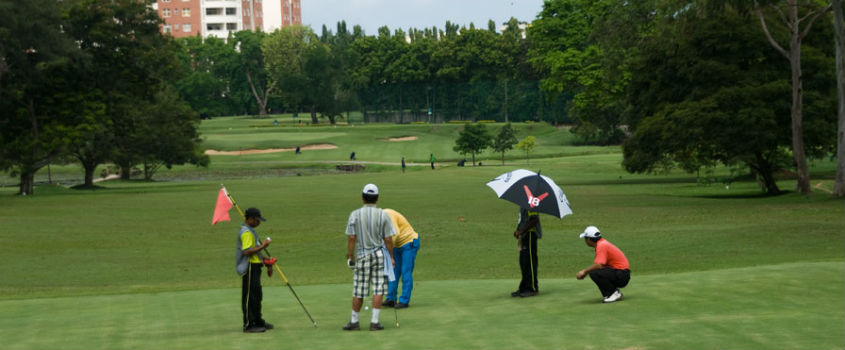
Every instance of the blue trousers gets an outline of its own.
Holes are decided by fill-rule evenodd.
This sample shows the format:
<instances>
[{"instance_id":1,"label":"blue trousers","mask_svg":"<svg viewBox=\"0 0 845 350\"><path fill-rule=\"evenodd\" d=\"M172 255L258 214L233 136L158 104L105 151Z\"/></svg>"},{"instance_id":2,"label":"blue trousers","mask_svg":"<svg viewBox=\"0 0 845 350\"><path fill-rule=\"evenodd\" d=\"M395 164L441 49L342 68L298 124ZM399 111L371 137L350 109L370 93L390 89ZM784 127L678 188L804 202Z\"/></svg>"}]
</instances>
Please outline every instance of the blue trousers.
<instances>
[{"instance_id":1,"label":"blue trousers","mask_svg":"<svg viewBox=\"0 0 845 350\"><path fill-rule=\"evenodd\" d=\"M399 247L394 247L393 251L395 263L394 269L394 273L397 278L393 281L388 283L388 289L387 300L397 301L397 295L400 279L402 284L402 292L397 303L409 304L413 287L413 277L412 275L417 254L420 247L420 240L417 238L411 242Z\"/></svg>"}]
</instances>

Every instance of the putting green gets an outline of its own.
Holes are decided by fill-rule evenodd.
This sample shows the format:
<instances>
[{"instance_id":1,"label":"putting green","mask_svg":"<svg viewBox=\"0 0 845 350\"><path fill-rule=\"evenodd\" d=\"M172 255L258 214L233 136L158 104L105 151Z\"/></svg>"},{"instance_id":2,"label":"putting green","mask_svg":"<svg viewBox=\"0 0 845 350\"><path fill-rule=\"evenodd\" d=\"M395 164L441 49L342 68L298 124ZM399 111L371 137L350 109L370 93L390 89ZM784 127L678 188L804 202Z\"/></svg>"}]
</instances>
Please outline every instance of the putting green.
<instances>
[{"instance_id":1,"label":"putting green","mask_svg":"<svg viewBox=\"0 0 845 350\"><path fill-rule=\"evenodd\" d=\"M239 288L174 292L0 301L0 335L4 349L63 348L68 349L230 348L265 347L371 349L480 348L490 349L555 348L585 349L594 348L663 349L671 348L730 349L766 348L789 349L842 349L845 339L841 326L845 320L845 262L821 262L773 265L744 268L670 274L634 275L622 301L612 304L602 304L593 282L570 279L541 279L541 295L531 298L512 298L508 295L518 282L513 280L417 281L411 307L399 311L400 328L395 329L393 309L382 309L381 319L385 332L344 332L340 328L349 319L350 284L299 286L294 288L319 325L315 329L287 288L277 279L264 278L265 292L264 315L278 328L263 334L240 333ZM372 312L362 311L362 326L366 326ZM232 285L239 283L233 275Z\"/></svg>"}]
</instances>

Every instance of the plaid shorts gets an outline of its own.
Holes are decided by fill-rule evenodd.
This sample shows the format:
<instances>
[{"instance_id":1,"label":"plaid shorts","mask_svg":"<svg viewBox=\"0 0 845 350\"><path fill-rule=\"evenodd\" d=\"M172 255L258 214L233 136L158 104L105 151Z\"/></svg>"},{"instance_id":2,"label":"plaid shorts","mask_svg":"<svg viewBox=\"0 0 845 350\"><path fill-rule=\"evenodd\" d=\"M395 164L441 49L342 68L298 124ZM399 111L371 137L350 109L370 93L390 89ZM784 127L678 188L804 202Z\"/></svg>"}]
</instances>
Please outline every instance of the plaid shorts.
<instances>
[{"instance_id":1,"label":"plaid shorts","mask_svg":"<svg viewBox=\"0 0 845 350\"><path fill-rule=\"evenodd\" d=\"M384 272L384 259L383 250L379 249L371 254L361 257L356 258L356 266L354 271L353 292L353 297L362 298L369 296L371 282L373 283L373 295L384 295L387 291L387 278Z\"/></svg>"}]
</instances>

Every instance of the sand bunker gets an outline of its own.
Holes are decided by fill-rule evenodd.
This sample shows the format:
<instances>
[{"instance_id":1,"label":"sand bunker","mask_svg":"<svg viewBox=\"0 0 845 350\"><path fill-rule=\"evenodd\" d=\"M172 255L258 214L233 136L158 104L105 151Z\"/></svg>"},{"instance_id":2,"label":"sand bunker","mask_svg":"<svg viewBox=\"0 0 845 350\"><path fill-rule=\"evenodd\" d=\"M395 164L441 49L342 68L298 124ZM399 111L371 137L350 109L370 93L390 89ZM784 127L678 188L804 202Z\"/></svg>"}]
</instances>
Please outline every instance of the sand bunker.
<instances>
[{"instance_id":1,"label":"sand bunker","mask_svg":"<svg viewBox=\"0 0 845 350\"><path fill-rule=\"evenodd\" d=\"M257 154L274 153L291 151L295 151L296 147L292 148L286 148L260 149L247 149L236 151L228 151L206 150L204 153L208 155L244 155ZM336 149L337 146L330 144L316 144L312 145L301 146L300 150L317 150Z\"/></svg>"},{"instance_id":2,"label":"sand bunker","mask_svg":"<svg viewBox=\"0 0 845 350\"><path fill-rule=\"evenodd\" d=\"M407 136L403 137L390 138L387 140L391 142L395 142L410 141L416 140L419 138L416 136Z\"/></svg>"}]
</instances>

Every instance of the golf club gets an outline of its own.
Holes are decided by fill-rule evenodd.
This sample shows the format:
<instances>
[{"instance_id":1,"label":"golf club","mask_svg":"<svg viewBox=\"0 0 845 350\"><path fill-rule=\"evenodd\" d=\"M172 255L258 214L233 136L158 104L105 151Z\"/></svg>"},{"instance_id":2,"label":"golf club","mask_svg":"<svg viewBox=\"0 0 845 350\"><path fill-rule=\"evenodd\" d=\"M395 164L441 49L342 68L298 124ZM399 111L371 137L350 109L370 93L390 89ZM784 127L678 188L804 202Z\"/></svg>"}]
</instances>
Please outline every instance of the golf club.
<instances>
[{"instance_id":1,"label":"golf club","mask_svg":"<svg viewBox=\"0 0 845 350\"><path fill-rule=\"evenodd\" d=\"M398 319L398 310L394 307L395 323L396 328L398 328L400 327Z\"/></svg>"},{"instance_id":2,"label":"golf club","mask_svg":"<svg viewBox=\"0 0 845 350\"><path fill-rule=\"evenodd\" d=\"M280 276L297 300L306 314L313 324L316 329L317 323L312 317L302 302L284 274L277 264L272 264ZM264 250L268 256L272 256L269 251L265 248Z\"/></svg>"}]
</instances>

